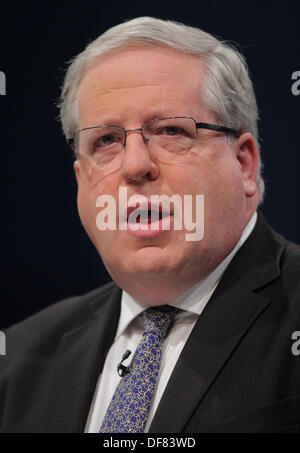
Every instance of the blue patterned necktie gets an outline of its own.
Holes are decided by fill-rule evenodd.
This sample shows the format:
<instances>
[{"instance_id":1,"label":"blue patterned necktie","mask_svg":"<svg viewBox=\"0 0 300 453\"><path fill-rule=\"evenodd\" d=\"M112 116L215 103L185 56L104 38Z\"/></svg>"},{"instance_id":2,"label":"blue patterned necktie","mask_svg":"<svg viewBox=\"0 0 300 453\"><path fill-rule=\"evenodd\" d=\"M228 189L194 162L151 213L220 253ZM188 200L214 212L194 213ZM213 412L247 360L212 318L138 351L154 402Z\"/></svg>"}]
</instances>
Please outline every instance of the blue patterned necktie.
<instances>
[{"instance_id":1,"label":"blue patterned necktie","mask_svg":"<svg viewBox=\"0 0 300 453\"><path fill-rule=\"evenodd\" d=\"M167 305L158 307L152 307L143 312L140 316L144 323L144 331L143 336L134 354L129 371L120 381L116 389L108 408L99 432L104 433L140 433L144 432L145 427L150 410L153 395L156 387L159 371L162 353L162 348L164 341L177 313L182 310Z\"/></svg>"}]
</instances>

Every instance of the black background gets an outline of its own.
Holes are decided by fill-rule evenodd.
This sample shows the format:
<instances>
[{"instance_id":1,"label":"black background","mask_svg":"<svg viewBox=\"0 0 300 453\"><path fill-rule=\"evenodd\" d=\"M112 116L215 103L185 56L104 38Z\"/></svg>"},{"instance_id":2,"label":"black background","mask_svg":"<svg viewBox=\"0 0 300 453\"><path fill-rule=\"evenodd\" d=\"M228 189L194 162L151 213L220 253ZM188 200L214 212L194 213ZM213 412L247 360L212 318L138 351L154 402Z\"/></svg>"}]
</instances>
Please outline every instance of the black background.
<instances>
[{"instance_id":1,"label":"black background","mask_svg":"<svg viewBox=\"0 0 300 453\"><path fill-rule=\"evenodd\" d=\"M6 73L7 95L0 98L1 204L1 245L2 249L0 327L6 327L63 298L85 292L106 282L109 278L96 251L81 226L76 207L76 185L72 167L73 160L56 118L58 113L55 104L63 78L64 63L84 49L87 44L108 28L122 21L143 15L175 20L198 27L225 39L238 43L248 62L257 95L261 119L259 125L262 142L262 155L265 166L266 196L262 210L274 228L291 240L300 244L299 176L300 130L300 96L292 96L292 73L300 70L300 1L273 2L265 0L248 2L218 1L104 2L87 0L83 2L2 2L0 8L0 70Z\"/></svg>"}]
</instances>

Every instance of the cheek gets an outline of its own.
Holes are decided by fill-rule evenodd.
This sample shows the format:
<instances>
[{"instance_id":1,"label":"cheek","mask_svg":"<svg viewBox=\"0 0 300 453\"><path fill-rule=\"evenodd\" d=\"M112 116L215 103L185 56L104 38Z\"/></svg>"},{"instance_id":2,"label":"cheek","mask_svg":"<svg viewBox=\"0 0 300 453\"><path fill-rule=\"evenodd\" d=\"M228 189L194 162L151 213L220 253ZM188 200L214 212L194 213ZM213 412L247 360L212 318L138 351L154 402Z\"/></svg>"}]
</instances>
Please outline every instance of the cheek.
<instances>
[{"instance_id":1,"label":"cheek","mask_svg":"<svg viewBox=\"0 0 300 453\"><path fill-rule=\"evenodd\" d=\"M88 235L100 253L100 247L104 249L114 243L113 239L115 236L116 232L108 230L102 231L97 227L97 217L102 208L95 205L100 195L115 195L116 191L113 194L111 185L107 188L108 184L92 184L85 178L78 181L77 206L81 222ZM116 183L115 179L113 183Z\"/></svg>"},{"instance_id":2,"label":"cheek","mask_svg":"<svg viewBox=\"0 0 300 453\"><path fill-rule=\"evenodd\" d=\"M184 194L190 194L209 195L210 193L218 188L218 182L220 182L220 177L217 173L213 162L198 155L189 157L187 155L185 161L173 163L171 166L164 166L162 173L164 180L168 181L173 193Z\"/></svg>"},{"instance_id":3,"label":"cheek","mask_svg":"<svg viewBox=\"0 0 300 453\"><path fill-rule=\"evenodd\" d=\"M170 167L165 167L165 178L167 179L172 192L179 194L204 195L205 209L210 218L222 218L228 215L232 211L234 206L239 208L243 202L243 187L240 168L237 160L232 156L220 156L220 153L204 153L196 155L187 156L184 162L175 164Z\"/></svg>"},{"instance_id":4,"label":"cheek","mask_svg":"<svg viewBox=\"0 0 300 453\"><path fill-rule=\"evenodd\" d=\"M95 219L96 211L96 203L93 199L91 190L83 184L79 184L78 188L77 201L79 215L82 223L85 228L88 229L94 224L96 225Z\"/></svg>"}]
</instances>

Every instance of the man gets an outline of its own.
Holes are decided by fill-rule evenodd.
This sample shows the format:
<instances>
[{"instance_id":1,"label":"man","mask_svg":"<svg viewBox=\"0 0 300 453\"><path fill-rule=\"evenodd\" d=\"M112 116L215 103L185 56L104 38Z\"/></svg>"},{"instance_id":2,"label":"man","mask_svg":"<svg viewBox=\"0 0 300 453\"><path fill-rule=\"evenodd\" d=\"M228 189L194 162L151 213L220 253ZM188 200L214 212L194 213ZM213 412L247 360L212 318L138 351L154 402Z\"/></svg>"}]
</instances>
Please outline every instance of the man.
<instances>
[{"instance_id":1,"label":"man","mask_svg":"<svg viewBox=\"0 0 300 453\"><path fill-rule=\"evenodd\" d=\"M300 359L293 351L293 339L300 328L300 248L272 230L257 208L263 197L263 185L257 135L257 108L252 86L243 60L238 52L203 31L175 23L149 18L138 18L108 30L76 57L67 72L62 93L61 116L64 132L75 153L74 168L78 185L78 207L81 220L114 281L92 292L58 303L6 331L7 355L0 360L0 428L2 432L294 432L300 431ZM187 240L188 221L179 229L174 228L180 213L173 205L167 213L164 203L153 203L152 195L177 196L177 201L191 195L193 204L183 206L183 218L202 216L204 229L200 240ZM106 207L104 201L115 200L116 213L106 210L116 228L108 228L99 212ZM200 194L204 200L204 210L197 211L195 201ZM127 199L120 201L120 189L126 189ZM130 200L138 200L135 216ZM170 228L163 228L168 220Z\"/></svg>"}]
</instances>

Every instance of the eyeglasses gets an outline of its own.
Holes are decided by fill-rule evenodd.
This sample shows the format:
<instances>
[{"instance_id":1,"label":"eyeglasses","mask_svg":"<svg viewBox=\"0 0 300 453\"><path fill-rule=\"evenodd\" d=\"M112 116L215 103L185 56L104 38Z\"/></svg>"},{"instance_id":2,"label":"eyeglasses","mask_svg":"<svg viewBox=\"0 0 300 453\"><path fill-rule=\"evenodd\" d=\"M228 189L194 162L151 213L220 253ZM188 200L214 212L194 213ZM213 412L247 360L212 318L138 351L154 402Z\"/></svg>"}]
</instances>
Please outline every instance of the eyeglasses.
<instances>
[{"instance_id":1,"label":"eyeglasses","mask_svg":"<svg viewBox=\"0 0 300 453\"><path fill-rule=\"evenodd\" d=\"M121 152L126 146L127 133L140 132L144 142L152 150L161 156L174 155L186 152L192 148L199 136L198 129L207 129L239 137L240 133L233 129L220 125L198 122L193 117L173 116L171 117L155 119L144 123L140 128L132 129L127 129L117 126L110 126L102 125L86 128L76 131L73 138L69 139L69 143L74 152L77 159L83 158L98 166L107 166L119 158Z\"/></svg>"}]
</instances>

